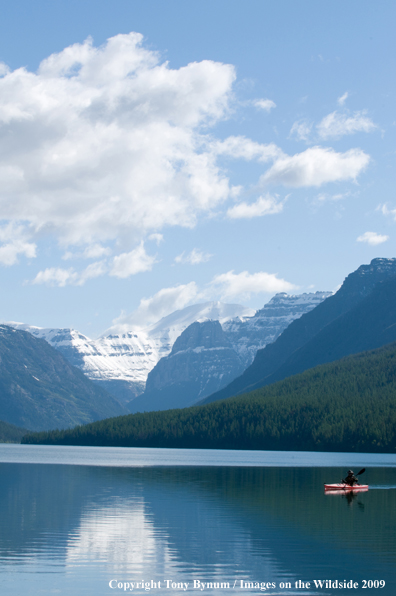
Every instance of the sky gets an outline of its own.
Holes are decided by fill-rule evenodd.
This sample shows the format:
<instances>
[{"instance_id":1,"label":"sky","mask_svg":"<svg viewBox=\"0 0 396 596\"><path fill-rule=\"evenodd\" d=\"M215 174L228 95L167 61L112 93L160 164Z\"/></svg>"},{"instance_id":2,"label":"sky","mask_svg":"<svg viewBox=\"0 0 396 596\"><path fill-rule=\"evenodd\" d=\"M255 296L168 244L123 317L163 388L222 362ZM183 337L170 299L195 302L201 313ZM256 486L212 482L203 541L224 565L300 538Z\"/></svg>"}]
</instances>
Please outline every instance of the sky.
<instances>
[{"instance_id":1,"label":"sky","mask_svg":"<svg viewBox=\"0 0 396 596\"><path fill-rule=\"evenodd\" d=\"M246 0L201 0L193 3L182 0L16 0L3 5L0 26L0 267L1 276L0 319L45 327L72 327L94 339L116 323L141 328L189 304L216 300L260 309L277 291L292 294L337 289L349 273L376 257L396 258L395 131L395 2L386 1Z\"/></svg>"}]
</instances>

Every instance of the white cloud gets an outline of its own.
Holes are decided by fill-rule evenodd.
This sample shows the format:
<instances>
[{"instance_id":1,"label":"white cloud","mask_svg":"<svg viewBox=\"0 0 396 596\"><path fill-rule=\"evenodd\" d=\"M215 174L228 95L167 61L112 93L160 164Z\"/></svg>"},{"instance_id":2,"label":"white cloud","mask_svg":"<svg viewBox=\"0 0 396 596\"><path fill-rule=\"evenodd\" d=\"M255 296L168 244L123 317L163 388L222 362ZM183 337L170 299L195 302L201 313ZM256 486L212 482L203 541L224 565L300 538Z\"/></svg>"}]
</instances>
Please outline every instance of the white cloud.
<instances>
[{"instance_id":1,"label":"white cloud","mask_svg":"<svg viewBox=\"0 0 396 596\"><path fill-rule=\"evenodd\" d=\"M1 62L0 63L0 76L2 76L6 75L9 71L10 70L8 66L5 63Z\"/></svg>"},{"instance_id":2,"label":"white cloud","mask_svg":"<svg viewBox=\"0 0 396 596\"><path fill-rule=\"evenodd\" d=\"M151 233L170 225L193 226L200 213L209 212L228 197L231 191L228 180L216 164L216 155L206 146L208 127L226 117L235 74L233 66L207 60L172 69L165 63L160 63L158 55L142 46L142 35L135 33L114 36L99 48L94 47L91 40L71 46L43 61L36 73L20 68L12 72L1 66L0 91L0 151L2 155L0 170L0 220L16 222L23 221L30 224L30 233L53 234L64 247L92 245L129 238L132 246Z\"/></svg>"},{"instance_id":3,"label":"white cloud","mask_svg":"<svg viewBox=\"0 0 396 596\"><path fill-rule=\"evenodd\" d=\"M350 191L345 193L339 193L333 194L323 193L319 194L316 198L319 202L331 201L335 202L343 200L351 195Z\"/></svg>"},{"instance_id":4,"label":"white cloud","mask_svg":"<svg viewBox=\"0 0 396 596\"><path fill-rule=\"evenodd\" d=\"M377 128L370 118L365 116L366 112L365 111L355 112L353 116L347 116L336 111L323 118L316 128L320 138L324 139L337 138L358 132L371 132Z\"/></svg>"},{"instance_id":5,"label":"white cloud","mask_svg":"<svg viewBox=\"0 0 396 596\"><path fill-rule=\"evenodd\" d=\"M194 265L209 261L213 255L206 253L195 248L189 253L187 254L184 252L174 258L176 263L185 264L190 264Z\"/></svg>"},{"instance_id":6,"label":"white cloud","mask_svg":"<svg viewBox=\"0 0 396 596\"><path fill-rule=\"evenodd\" d=\"M157 246L163 242L164 238L162 234L158 233L152 233L148 238L148 240L155 242L157 245Z\"/></svg>"},{"instance_id":7,"label":"white cloud","mask_svg":"<svg viewBox=\"0 0 396 596\"><path fill-rule=\"evenodd\" d=\"M344 153L338 153L332 149L315 146L301 153L290 156L279 157L273 165L260 179L261 184L280 184L291 187L320 186L325 183L346 180L355 180L369 163L370 157L360 149L352 149Z\"/></svg>"},{"instance_id":8,"label":"white cloud","mask_svg":"<svg viewBox=\"0 0 396 596\"><path fill-rule=\"evenodd\" d=\"M212 150L215 155L227 155L236 159L244 159L249 161L255 159L261 162L271 161L284 155L283 151L273 143L267 144L261 144L251 140L243 136L231 136L222 141L215 141L212 145Z\"/></svg>"},{"instance_id":9,"label":"white cloud","mask_svg":"<svg viewBox=\"0 0 396 596\"><path fill-rule=\"evenodd\" d=\"M34 243L26 242L16 239L15 241L5 244L0 247L0 263L4 265L9 266L13 265L18 262L18 258L21 254L29 258L36 258L36 246Z\"/></svg>"},{"instance_id":10,"label":"white cloud","mask_svg":"<svg viewBox=\"0 0 396 596\"><path fill-rule=\"evenodd\" d=\"M383 235L378 234L374 232L365 232L365 233L357 238L358 243L359 242L363 242L367 243L372 246L376 246L385 242L389 239L389 236Z\"/></svg>"},{"instance_id":11,"label":"white cloud","mask_svg":"<svg viewBox=\"0 0 396 596\"><path fill-rule=\"evenodd\" d=\"M268 112L272 109L276 107L276 106L275 102L269 99L255 99L257 100L253 100L253 105L258 108Z\"/></svg>"},{"instance_id":12,"label":"white cloud","mask_svg":"<svg viewBox=\"0 0 396 596\"><path fill-rule=\"evenodd\" d=\"M311 133L312 127L312 123L309 123L305 120L295 121L290 131L290 137L294 137L298 140L308 141Z\"/></svg>"},{"instance_id":13,"label":"white cloud","mask_svg":"<svg viewBox=\"0 0 396 596\"><path fill-rule=\"evenodd\" d=\"M229 298L239 296L243 296L247 297L254 293L270 293L285 292L293 290L298 287L282 279L278 278L276 274L270 274L265 272L261 272L250 274L246 271L236 275L233 270L229 272L215 276L210 285L216 288L220 293L222 298Z\"/></svg>"},{"instance_id":14,"label":"white cloud","mask_svg":"<svg viewBox=\"0 0 396 596\"><path fill-rule=\"evenodd\" d=\"M108 247L104 247L97 243L89 246L84 250L83 257L87 259L98 258L105 256L107 256L111 254L111 249Z\"/></svg>"},{"instance_id":15,"label":"white cloud","mask_svg":"<svg viewBox=\"0 0 396 596\"><path fill-rule=\"evenodd\" d=\"M73 268L66 269L58 268L47 268L43 271L40 271L36 276L32 283L36 285L38 284L55 285L61 287L71 284L77 284L78 282L79 276Z\"/></svg>"},{"instance_id":16,"label":"white cloud","mask_svg":"<svg viewBox=\"0 0 396 596\"><path fill-rule=\"evenodd\" d=\"M109 275L121 278L126 278L141 272L150 271L155 263L156 261L155 257L147 254L144 247L143 242L135 249L128 253L123 253L113 258L113 265Z\"/></svg>"},{"instance_id":17,"label":"white cloud","mask_svg":"<svg viewBox=\"0 0 396 596\"><path fill-rule=\"evenodd\" d=\"M139 306L133 313L129 314L122 313L119 317L113 320L113 328L117 328L118 332L123 328L129 330L134 327L145 327L152 323L156 322L163 317L190 304L198 298L198 289L194 281L189 283L162 289L153 296L149 298L145 298L141 299Z\"/></svg>"},{"instance_id":18,"label":"white cloud","mask_svg":"<svg viewBox=\"0 0 396 596\"><path fill-rule=\"evenodd\" d=\"M7 266L15 265L19 260L19 256L23 255L28 258L36 258L36 244L29 241L29 232L25 226L21 225L17 225L12 222L0 227L0 242L4 243L0 247L0 264Z\"/></svg>"},{"instance_id":19,"label":"white cloud","mask_svg":"<svg viewBox=\"0 0 396 596\"><path fill-rule=\"evenodd\" d=\"M39 272L31 283L35 285L43 284L53 286L64 287L67 285L75 285L80 286L84 285L87 280L103 276L107 273L108 269L107 265L105 261L97 261L99 262L92 263L81 272L77 272L74 268L65 269L61 268L47 268L44 270Z\"/></svg>"},{"instance_id":20,"label":"white cloud","mask_svg":"<svg viewBox=\"0 0 396 596\"><path fill-rule=\"evenodd\" d=\"M348 99L349 94L350 93L346 92L344 94L337 99L337 103L341 106L343 106L345 104L347 97Z\"/></svg>"},{"instance_id":21,"label":"white cloud","mask_svg":"<svg viewBox=\"0 0 396 596\"><path fill-rule=\"evenodd\" d=\"M91 259L98 258L110 255L112 251L109 247L105 247L98 243L96 243L86 247L83 252L78 252L66 251L62 257L63 260L67 260L79 258L87 259Z\"/></svg>"},{"instance_id":22,"label":"white cloud","mask_svg":"<svg viewBox=\"0 0 396 596\"><path fill-rule=\"evenodd\" d=\"M232 219L249 218L258 217L266 215L280 213L283 209L283 202L278 201L278 197L267 194L266 196L259 197L255 203L249 204L243 202L227 210L227 216Z\"/></svg>"},{"instance_id":23,"label":"white cloud","mask_svg":"<svg viewBox=\"0 0 396 596\"><path fill-rule=\"evenodd\" d=\"M389 209L386 203L381 205L380 205L375 209L381 211L383 215L392 217L396 222L396 208L394 209Z\"/></svg>"}]
</instances>

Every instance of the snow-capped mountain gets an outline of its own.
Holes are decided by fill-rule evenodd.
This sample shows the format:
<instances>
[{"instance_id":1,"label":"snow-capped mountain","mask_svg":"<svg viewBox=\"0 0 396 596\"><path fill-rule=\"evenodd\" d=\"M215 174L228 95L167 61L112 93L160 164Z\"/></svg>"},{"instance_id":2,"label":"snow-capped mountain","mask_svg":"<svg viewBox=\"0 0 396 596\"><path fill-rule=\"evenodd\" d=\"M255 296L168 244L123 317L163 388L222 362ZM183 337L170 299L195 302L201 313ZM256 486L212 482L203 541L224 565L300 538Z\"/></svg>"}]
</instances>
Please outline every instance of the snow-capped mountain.
<instances>
[{"instance_id":1,"label":"snow-capped mountain","mask_svg":"<svg viewBox=\"0 0 396 596\"><path fill-rule=\"evenodd\" d=\"M145 392L128 405L131 412L157 410L188 406L224 387L245 370L252 362L258 349L274 341L291 322L311 310L331 294L330 292L317 292L313 294L304 294L297 296L289 296L285 293L277 294L260 310L250 317L229 319L221 324L217 321L209 320L195 322L185 329L175 342L170 354L160 360L148 375Z\"/></svg>"},{"instance_id":2,"label":"snow-capped mountain","mask_svg":"<svg viewBox=\"0 0 396 596\"><path fill-rule=\"evenodd\" d=\"M233 346L243 362L245 368L251 364L258 350L275 341L290 323L315 307L332 294L332 292L319 292L313 293L305 293L298 295L289 295L285 293L278 293L266 304L251 317L243 319L232 319L225 322L222 326Z\"/></svg>"},{"instance_id":3,"label":"snow-capped mountain","mask_svg":"<svg viewBox=\"0 0 396 596\"><path fill-rule=\"evenodd\" d=\"M79 368L92 380L98 383L125 404L144 392L148 375L162 358L170 354L173 345L182 332L195 322L218 321L227 335L227 340L235 351L243 369L251 363L258 349L275 340L291 321L312 309L330 294L325 292L318 292L314 294L303 294L299 296L289 296L285 294L277 294L261 310L257 311L235 304L226 304L219 302L211 302L193 305L174 312L146 328L131 330L124 325L112 326L98 339L92 339L73 329L58 329L42 328L14 322L6 323L16 328L26 330L35 336L44 339L63 354L71 363Z\"/></svg>"},{"instance_id":4,"label":"snow-capped mountain","mask_svg":"<svg viewBox=\"0 0 396 596\"><path fill-rule=\"evenodd\" d=\"M15 328L26 330L35 336L44 339L63 354L71 363L79 368L92 380L97 382L123 402L127 402L144 391L147 375L161 358L170 352L175 341L185 329L195 321L217 320L222 324L231 319L244 320L254 314L254 310L235 304L226 304L219 302L208 302L208 303L193 305L177 311L144 329L128 330L123 326L113 326L97 339L92 339L72 329L56 329L42 328L14 322L6 323Z\"/></svg>"}]
</instances>

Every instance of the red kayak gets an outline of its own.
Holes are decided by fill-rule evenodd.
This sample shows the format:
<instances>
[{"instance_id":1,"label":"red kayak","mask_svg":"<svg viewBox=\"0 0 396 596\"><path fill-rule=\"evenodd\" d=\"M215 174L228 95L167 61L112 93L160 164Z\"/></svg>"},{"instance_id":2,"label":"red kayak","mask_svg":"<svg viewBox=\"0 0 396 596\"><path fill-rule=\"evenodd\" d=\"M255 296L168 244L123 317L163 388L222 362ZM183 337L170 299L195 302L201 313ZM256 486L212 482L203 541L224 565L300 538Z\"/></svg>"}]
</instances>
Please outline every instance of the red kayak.
<instances>
[{"instance_id":1,"label":"red kayak","mask_svg":"<svg viewBox=\"0 0 396 596\"><path fill-rule=\"evenodd\" d=\"M337 484L326 484L324 485L325 491L338 491L336 492L342 493L346 491L367 491L369 487L369 485L362 485L358 484L353 486L343 483L339 483Z\"/></svg>"}]
</instances>

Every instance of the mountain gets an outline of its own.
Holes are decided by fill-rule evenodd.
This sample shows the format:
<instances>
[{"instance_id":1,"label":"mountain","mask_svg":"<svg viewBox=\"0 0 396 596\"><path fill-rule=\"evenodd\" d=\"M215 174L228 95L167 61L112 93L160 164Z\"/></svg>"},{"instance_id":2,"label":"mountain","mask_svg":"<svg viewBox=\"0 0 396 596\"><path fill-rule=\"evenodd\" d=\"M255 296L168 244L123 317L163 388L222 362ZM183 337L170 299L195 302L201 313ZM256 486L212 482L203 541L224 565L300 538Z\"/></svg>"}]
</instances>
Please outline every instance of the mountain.
<instances>
[{"instance_id":1,"label":"mountain","mask_svg":"<svg viewBox=\"0 0 396 596\"><path fill-rule=\"evenodd\" d=\"M236 377L251 363L258 349L275 340L292 321L313 308L330 295L329 291L315 293L290 296L284 293L277 294L261 309L256 312L254 316L227 320L221 326L219 321L196 322L186 328L176 341L170 354L162 358L148 375L144 393L127 405L130 412L161 410L176 407L186 407L193 404L225 386Z\"/></svg>"},{"instance_id":2,"label":"mountain","mask_svg":"<svg viewBox=\"0 0 396 596\"><path fill-rule=\"evenodd\" d=\"M20 428L11 424L5 423L7 422L0 421L0 443L20 443L23 436L28 433L27 429Z\"/></svg>"},{"instance_id":3,"label":"mountain","mask_svg":"<svg viewBox=\"0 0 396 596\"><path fill-rule=\"evenodd\" d=\"M31 430L37 430L69 427L112 416L116 416L125 413L125 409L118 401L105 391L91 382L81 371L74 367L56 350L45 341L24 331L0 325L0 419L8 423Z\"/></svg>"},{"instance_id":4,"label":"mountain","mask_svg":"<svg viewBox=\"0 0 396 596\"><path fill-rule=\"evenodd\" d=\"M278 293L267 303L251 317L231 319L223 323L222 326L234 348L242 360L245 369L251 364L258 350L275 341L279 336L292 322L313 309L330 296L333 292L318 292L312 293L305 293L298 295L289 295L285 293Z\"/></svg>"},{"instance_id":5,"label":"mountain","mask_svg":"<svg viewBox=\"0 0 396 596\"><path fill-rule=\"evenodd\" d=\"M27 331L36 337L44 339L52 346L58 350L75 366L81 369L87 377L104 388L123 403L129 402L144 391L147 375L162 357L169 354L176 339L192 322L210 319L217 320L223 323L230 319L242 320L246 317L254 314L254 310L235 304L226 304L219 302L209 302L190 306L174 312L147 328L132 330L126 325L118 325L111 328L98 339L93 340L73 329L47 329L14 322L7 322L9 326Z\"/></svg>"},{"instance_id":6,"label":"mountain","mask_svg":"<svg viewBox=\"0 0 396 596\"><path fill-rule=\"evenodd\" d=\"M396 342L384 347L319 366L247 394L201 406L125 416L110 421L104 420L75 429L25 436L22 442L44 444L91 445L139 447L292 450L396 453Z\"/></svg>"},{"instance_id":7,"label":"mountain","mask_svg":"<svg viewBox=\"0 0 396 596\"><path fill-rule=\"evenodd\" d=\"M145 392L130 403L129 408L130 412L160 410L191 405L199 399L209 395L233 379L244 370L242 359L237 354L218 321L209 320L205 322L195 322L182 332L175 342L171 352L167 357L162 358L148 375Z\"/></svg>"},{"instance_id":8,"label":"mountain","mask_svg":"<svg viewBox=\"0 0 396 596\"><path fill-rule=\"evenodd\" d=\"M387 319L386 311L391 305L385 306L381 301L380 295L385 291L385 284L380 286L381 282L390 281L396 274L396 259L373 259L370 265L363 265L347 277L339 290L308 313L293 322L278 338L275 342L258 351L252 365L226 387L205 399L203 404L243 393L268 384L321 363L328 362L349 354L383 345L393 339L392 332L381 336L382 323L372 320L372 325L378 325L378 335L376 339L360 341L362 331L368 324L368 320L375 315L374 310L378 310L378 316ZM353 310L374 292L378 285L378 291L374 295L373 300L379 300L378 307L367 301L372 306L367 307L363 305L363 310ZM393 317L393 308L389 309L389 318Z\"/></svg>"}]
</instances>

